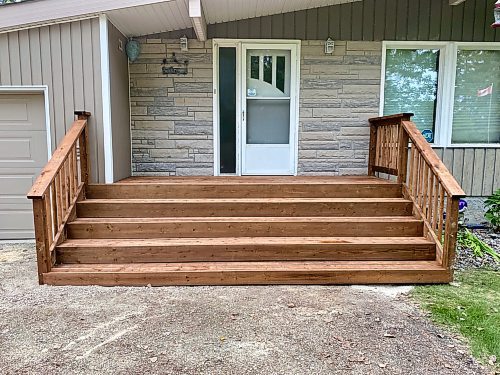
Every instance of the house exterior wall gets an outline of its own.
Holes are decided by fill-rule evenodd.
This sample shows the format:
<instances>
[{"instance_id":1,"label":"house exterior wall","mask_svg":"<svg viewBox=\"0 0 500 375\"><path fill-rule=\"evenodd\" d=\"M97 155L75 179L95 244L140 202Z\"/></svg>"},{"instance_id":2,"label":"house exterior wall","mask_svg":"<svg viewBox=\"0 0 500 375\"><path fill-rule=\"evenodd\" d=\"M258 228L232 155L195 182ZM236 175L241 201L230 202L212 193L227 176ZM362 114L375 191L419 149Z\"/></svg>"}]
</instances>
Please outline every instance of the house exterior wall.
<instances>
[{"instance_id":1,"label":"house exterior wall","mask_svg":"<svg viewBox=\"0 0 500 375\"><path fill-rule=\"evenodd\" d=\"M132 148L132 175L213 175L213 129L212 120L213 112L212 89L212 41L202 42L189 40L189 52L180 52L178 40L146 39L139 39L142 46L142 52L139 59L130 65ZM189 59L188 75L165 75L161 72L163 60L166 54L170 57L174 52L179 60Z\"/></svg>"},{"instance_id":2,"label":"house exterior wall","mask_svg":"<svg viewBox=\"0 0 500 375\"><path fill-rule=\"evenodd\" d=\"M104 149L103 145L100 41L99 20L95 18L85 20L65 23L0 34L0 86L13 86L44 85L48 86L52 145L53 151L73 122L75 110L85 110L93 113L89 121L91 170L93 181L104 181Z\"/></svg>"}]
</instances>

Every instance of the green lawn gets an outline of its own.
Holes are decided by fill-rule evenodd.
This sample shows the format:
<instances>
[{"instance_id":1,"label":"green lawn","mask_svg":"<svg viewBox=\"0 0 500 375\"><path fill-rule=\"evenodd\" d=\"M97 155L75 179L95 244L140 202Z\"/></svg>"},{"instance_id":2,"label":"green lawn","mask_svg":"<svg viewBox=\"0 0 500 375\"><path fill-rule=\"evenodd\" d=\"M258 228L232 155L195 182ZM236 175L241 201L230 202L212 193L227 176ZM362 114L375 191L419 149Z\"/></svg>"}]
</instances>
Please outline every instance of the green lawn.
<instances>
[{"instance_id":1,"label":"green lawn","mask_svg":"<svg viewBox=\"0 0 500 375\"><path fill-rule=\"evenodd\" d=\"M481 270L470 270L472 271L459 272L455 273L455 282L451 285L419 286L415 288L412 294L421 304L424 309L429 311L434 321L447 327L465 337L471 348L473 355L486 364L491 355L495 355L497 359L496 367L500 369L500 272Z\"/></svg>"}]
</instances>

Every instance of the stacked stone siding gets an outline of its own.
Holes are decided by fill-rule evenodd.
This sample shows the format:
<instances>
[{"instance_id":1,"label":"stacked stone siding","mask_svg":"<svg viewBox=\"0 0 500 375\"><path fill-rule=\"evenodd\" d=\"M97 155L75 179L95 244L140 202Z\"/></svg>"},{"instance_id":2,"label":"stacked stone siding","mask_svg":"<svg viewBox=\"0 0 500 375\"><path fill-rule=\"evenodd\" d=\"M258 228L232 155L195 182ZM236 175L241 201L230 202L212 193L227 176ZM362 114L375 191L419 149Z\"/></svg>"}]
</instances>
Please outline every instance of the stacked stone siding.
<instances>
[{"instance_id":1,"label":"stacked stone siding","mask_svg":"<svg viewBox=\"0 0 500 375\"><path fill-rule=\"evenodd\" d=\"M202 42L189 40L189 52L180 52L179 40L151 39L142 38L141 43L141 54L139 59L130 65L130 85L132 148L133 159L132 168L133 175L213 175L212 66L212 41ZM189 60L188 75L165 75L161 73L162 61L165 57L171 58L173 52L179 61Z\"/></svg>"},{"instance_id":2,"label":"stacked stone siding","mask_svg":"<svg viewBox=\"0 0 500 375\"><path fill-rule=\"evenodd\" d=\"M133 175L213 175L212 81L212 40L205 43L189 40L189 52L180 53L178 40L152 39L141 39L142 51L139 61L130 64L132 125ZM324 55L323 41L303 41L301 51L301 65L298 174L306 175L366 174L367 168L369 128L367 119L378 114L380 84L381 42L336 42L334 55ZM169 57L173 51L180 60L185 58L189 60L188 76L166 76L161 73L161 63L166 53Z\"/></svg>"},{"instance_id":3,"label":"stacked stone siding","mask_svg":"<svg viewBox=\"0 0 500 375\"><path fill-rule=\"evenodd\" d=\"M324 55L324 41L303 41L301 51L301 70L298 173L305 175L367 174L369 134L368 118L378 116L379 102L382 45L378 42L354 42L336 41L334 55Z\"/></svg>"}]
</instances>

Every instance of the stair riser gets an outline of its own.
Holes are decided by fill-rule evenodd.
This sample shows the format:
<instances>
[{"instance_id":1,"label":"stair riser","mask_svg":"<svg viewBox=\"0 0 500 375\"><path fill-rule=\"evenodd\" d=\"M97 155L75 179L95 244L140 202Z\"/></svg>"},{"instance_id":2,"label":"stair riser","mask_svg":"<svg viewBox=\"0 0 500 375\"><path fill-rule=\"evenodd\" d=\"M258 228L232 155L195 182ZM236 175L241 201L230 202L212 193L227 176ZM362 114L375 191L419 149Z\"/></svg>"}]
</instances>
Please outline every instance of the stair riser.
<instances>
[{"instance_id":1,"label":"stair riser","mask_svg":"<svg viewBox=\"0 0 500 375\"><path fill-rule=\"evenodd\" d=\"M395 202L378 202L374 201L362 202L295 202L267 203L253 202L245 203L241 202L237 203L212 202L208 203L153 203L137 203L133 202L125 203L109 203L84 201L77 204L77 216L82 218L95 217L178 217L219 216L240 217L271 216L275 217L284 216L300 217L307 216L347 216L351 217L370 216L407 216L412 214L412 203L403 201Z\"/></svg>"},{"instance_id":2,"label":"stair riser","mask_svg":"<svg viewBox=\"0 0 500 375\"><path fill-rule=\"evenodd\" d=\"M399 244L395 245L387 244L344 244L340 243L330 244L325 243L310 245L303 244L269 245L200 245L178 246L145 246L111 247L63 247L57 248L57 261L64 264L85 263L106 263L115 264L138 263L189 262L238 261L285 261L298 260L302 261L315 260L435 260L435 246L428 244Z\"/></svg>"},{"instance_id":3,"label":"stair riser","mask_svg":"<svg viewBox=\"0 0 500 375\"><path fill-rule=\"evenodd\" d=\"M384 284L447 283L453 280L451 272L447 270L431 270L427 271L413 270L356 270L316 271L290 272L285 271L233 271L219 272L215 271L197 272L130 273L111 272L105 273L70 272L66 273L48 273L43 275L43 282L50 285L73 285L77 286L88 285L114 286L118 285L125 286L148 286L205 285L267 285L271 284L280 285L351 284Z\"/></svg>"},{"instance_id":4,"label":"stair riser","mask_svg":"<svg viewBox=\"0 0 500 375\"><path fill-rule=\"evenodd\" d=\"M259 184L229 184L225 185L217 184L198 185L160 184L142 184L136 185L117 184L113 185L90 185L87 190L87 199L143 199L147 197L151 199L215 198L257 198L261 197L276 198L284 197L303 198L370 198L374 197L381 198L395 198L401 196L401 187L397 184L352 184L347 186L343 184L285 184L281 185Z\"/></svg>"},{"instance_id":5,"label":"stair riser","mask_svg":"<svg viewBox=\"0 0 500 375\"><path fill-rule=\"evenodd\" d=\"M159 223L148 222L136 223L69 223L67 231L67 237L73 239L98 239L121 238L185 238L208 237L236 237L240 236L247 237L251 236L260 237L269 236L276 237L315 236L354 236L363 237L376 236L380 237L413 236L422 236L423 224L417 221L406 221L402 220L398 222L344 222L340 223L306 222L293 223L287 222L265 222L261 223L243 222L193 222Z\"/></svg>"}]
</instances>

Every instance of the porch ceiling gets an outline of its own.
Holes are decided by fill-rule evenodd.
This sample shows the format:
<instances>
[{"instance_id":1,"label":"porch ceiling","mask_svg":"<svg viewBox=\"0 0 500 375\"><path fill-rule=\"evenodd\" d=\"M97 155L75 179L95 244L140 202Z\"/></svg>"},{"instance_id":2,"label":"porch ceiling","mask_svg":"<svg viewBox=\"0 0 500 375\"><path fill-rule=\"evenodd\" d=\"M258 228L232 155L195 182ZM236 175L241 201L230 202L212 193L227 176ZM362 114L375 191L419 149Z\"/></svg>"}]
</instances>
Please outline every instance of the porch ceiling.
<instances>
[{"instance_id":1,"label":"porch ceiling","mask_svg":"<svg viewBox=\"0 0 500 375\"><path fill-rule=\"evenodd\" d=\"M189 0L172 0L164 2L114 10L107 12L110 19L126 36L137 36L184 29L192 27L192 20L189 15ZM211 24L289 12L363 0L241 0L201 0L202 9L207 24Z\"/></svg>"}]
</instances>

